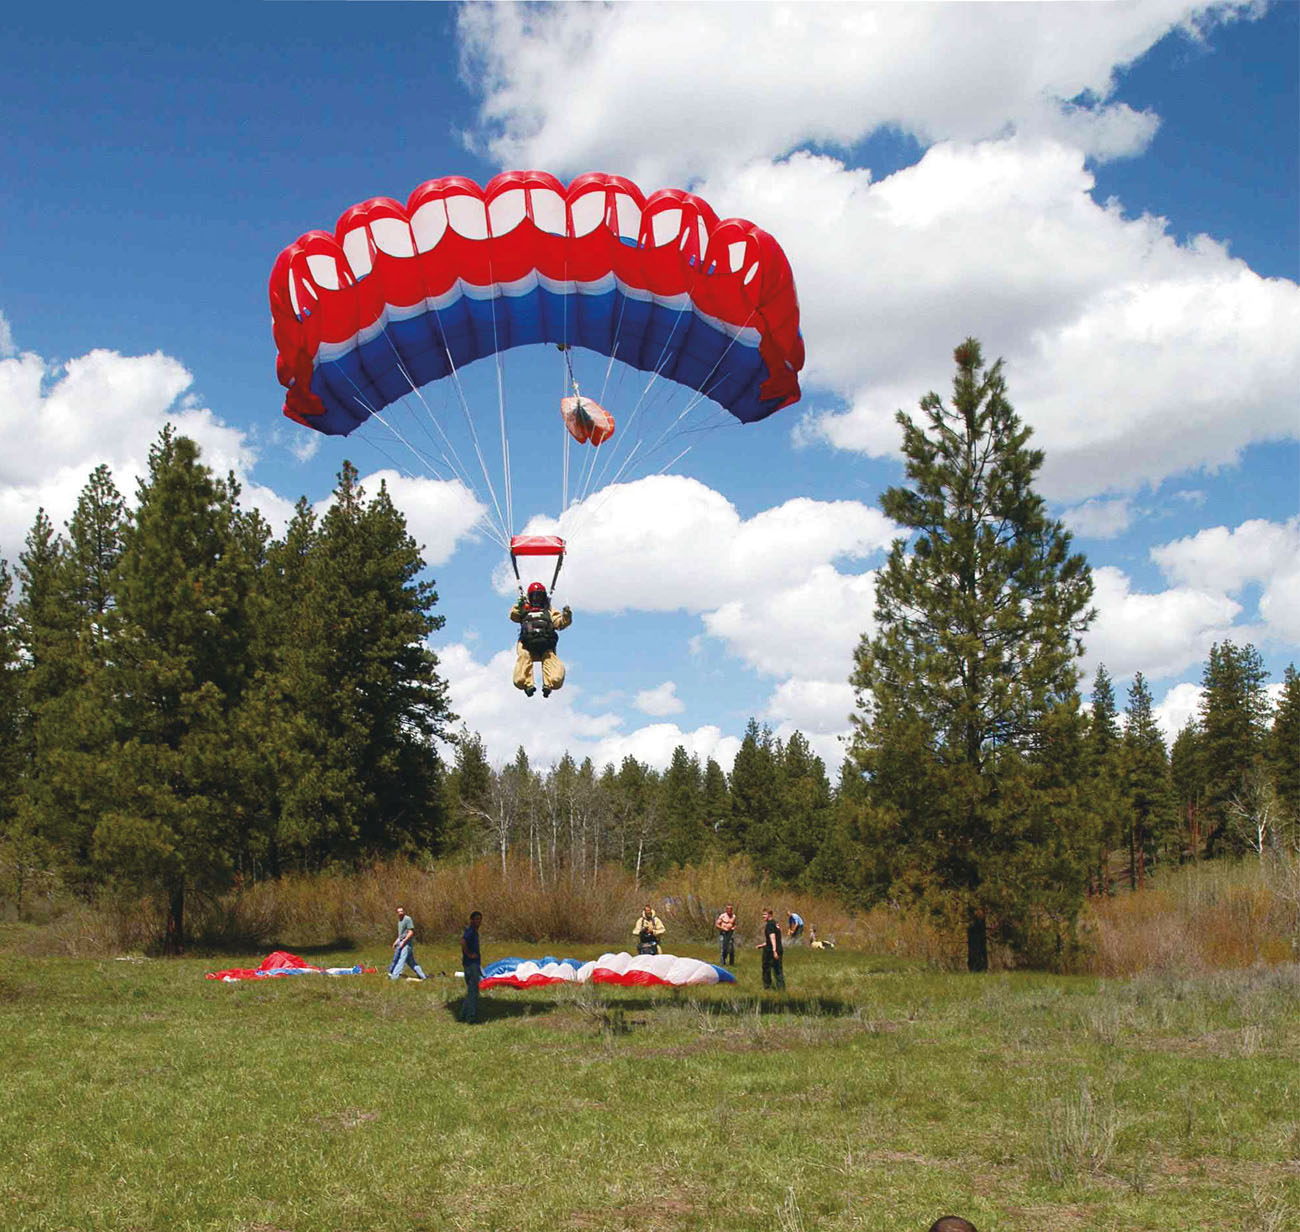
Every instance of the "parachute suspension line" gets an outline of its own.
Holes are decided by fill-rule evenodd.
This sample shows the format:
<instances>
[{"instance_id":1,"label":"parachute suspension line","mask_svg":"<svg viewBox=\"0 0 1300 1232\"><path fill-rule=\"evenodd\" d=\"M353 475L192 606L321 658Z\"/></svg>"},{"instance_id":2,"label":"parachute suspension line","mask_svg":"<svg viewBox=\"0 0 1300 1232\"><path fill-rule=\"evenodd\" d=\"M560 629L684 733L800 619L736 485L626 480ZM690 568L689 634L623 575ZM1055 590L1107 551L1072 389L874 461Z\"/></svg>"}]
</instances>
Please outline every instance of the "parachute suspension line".
<instances>
[{"instance_id":1,"label":"parachute suspension line","mask_svg":"<svg viewBox=\"0 0 1300 1232\"><path fill-rule=\"evenodd\" d=\"M583 503L579 517L570 526L570 534L590 518L595 516L609 499L610 491L636 456L641 447L642 442L638 441L633 446L617 472L608 484L597 488L592 504Z\"/></svg>"},{"instance_id":2,"label":"parachute suspension line","mask_svg":"<svg viewBox=\"0 0 1300 1232\"><path fill-rule=\"evenodd\" d=\"M478 436L459 373L447 341L441 318L441 311L435 307L434 314L442 341L450 372L453 378L461 408L474 446L475 453L496 513L498 525L504 525L500 504L483 456Z\"/></svg>"},{"instance_id":3,"label":"parachute suspension line","mask_svg":"<svg viewBox=\"0 0 1300 1232\"><path fill-rule=\"evenodd\" d=\"M427 467L431 465L427 456L414 446L377 410L372 410L371 415L380 423ZM485 523L492 537L504 546L507 540L497 526L489 519L485 519Z\"/></svg>"},{"instance_id":4,"label":"parachute suspension line","mask_svg":"<svg viewBox=\"0 0 1300 1232\"><path fill-rule=\"evenodd\" d=\"M581 400L580 388L573 367L570 348L566 344L563 349L566 370L564 379L575 398ZM570 448L571 436L567 431L565 435L564 500L561 510L568 509L568 494L570 470ZM583 488L593 466L596 452L595 448L584 451L578 484L579 489Z\"/></svg>"},{"instance_id":5,"label":"parachute suspension line","mask_svg":"<svg viewBox=\"0 0 1300 1232\"><path fill-rule=\"evenodd\" d=\"M568 304L567 247L562 274L564 291L561 296L562 306L562 344L560 348L569 379L572 380L572 365L570 355L568 336ZM562 433L563 437L561 517L567 511L569 495L570 461L570 449L571 435L567 430ZM561 373L561 405L565 394L565 372Z\"/></svg>"},{"instance_id":6,"label":"parachute suspension line","mask_svg":"<svg viewBox=\"0 0 1300 1232\"><path fill-rule=\"evenodd\" d=\"M504 380L504 358L500 348L497 315L497 298L495 276L492 264L489 258L489 279L492 289L491 302L494 356L496 369L501 447L506 507L506 518L507 538L514 534L512 480L507 432Z\"/></svg>"},{"instance_id":7,"label":"parachute suspension line","mask_svg":"<svg viewBox=\"0 0 1300 1232\"><path fill-rule=\"evenodd\" d=\"M570 447L568 433L565 432L566 439L563 443L562 478L562 490L561 515L567 510L570 467Z\"/></svg>"},{"instance_id":8,"label":"parachute suspension line","mask_svg":"<svg viewBox=\"0 0 1300 1232\"><path fill-rule=\"evenodd\" d=\"M571 434L566 430L561 433L563 440L562 465L562 487L561 516L568 509L568 500L571 458L570 447L572 440ZM561 371L561 403L565 395L568 378L565 371ZM572 370L568 360L568 349L567 343L560 348L564 354L569 375Z\"/></svg>"},{"instance_id":9,"label":"parachute suspension line","mask_svg":"<svg viewBox=\"0 0 1300 1232\"><path fill-rule=\"evenodd\" d=\"M454 476L483 503L481 494L477 486L471 479L454 445L447 435L439 419L425 398L423 392L413 381L400 355L387 331L381 331L388 342L400 372L406 380L411 393L415 394L425 411L429 421L437 431L442 440L443 446L442 459Z\"/></svg>"},{"instance_id":10,"label":"parachute suspension line","mask_svg":"<svg viewBox=\"0 0 1300 1232\"><path fill-rule=\"evenodd\" d=\"M669 348L678 329L686 315L684 311L678 313L672 329L662 345L660 354L628 419L623 432L629 433L643 405L653 389L666 363ZM605 460L596 481L598 486L604 486L604 475L613 461L612 457ZM621 475L626 468L626 461L617 473ZM584 488L582 499L586 498L587 492Z\"/></svg>"},{"instance_id":11,"label":"parachute suspension line","mask_svg":"<svg viewBox=\"0 0 1300 1232\"><path fill-rule=\"evenodd\" d=\"M737 335L733 334L702 383L702 388L693 394L677 417L665 428L649 451L652 455L667 439L676 434L677 425L689 414L708 396L710 380L735 342ZM740 329L747 328L755 315L751 312ZM679 455L672 461L676 462L682 455Z\"/></svg>"},{"instance_id":12,"label":"parachute suspension line","mask_svg":"<svg viewBox=\"0 0 1300 1232\"><path fill-rule=\"evenodd\" d=\"M348 372L339 365L338 369L352 387L354 400L370 417L378 419L390 433L421 460L422 468L436 470L436 466L428 457L405 440L383 420L378 411L370 404ZM385 454L398 470L405 470L389 455ZM372 440L366 442L377 448Z\"/></svg>"},{"instance_id":13,"label":"parachute suspension line","mask_svg":"<svg viewBox=\"0 0 1300 1232\"><path fill-rule=\"evenodd\" d=\"M366 437L365 443L382 455L392 465L394 469L407 478L415 478L414 474L375 439Z\"/></svg>"},{"instance_id":14,"label":"parachute suspension line","mask_svg":"<svg viewBox=\"0 0 1300 1232\"><path fill-rule=\"evenodd\" d=\"M658 470L655 474L663 474L673 466L693 448L693 445L688 445L677 454L673 459Z\"/></svg>"}]
</instances>

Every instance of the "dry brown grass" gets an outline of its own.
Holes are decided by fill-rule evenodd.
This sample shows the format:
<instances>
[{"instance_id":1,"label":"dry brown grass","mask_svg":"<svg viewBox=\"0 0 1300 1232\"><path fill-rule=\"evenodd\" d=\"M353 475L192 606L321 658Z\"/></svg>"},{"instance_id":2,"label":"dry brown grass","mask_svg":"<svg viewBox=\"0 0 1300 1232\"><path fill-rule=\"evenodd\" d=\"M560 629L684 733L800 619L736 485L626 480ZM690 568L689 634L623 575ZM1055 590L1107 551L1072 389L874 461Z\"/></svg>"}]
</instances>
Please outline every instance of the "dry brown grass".
<instances>
[{"instance_id":1,"label":"dry brown grass","mask_svg":"<svg viewBox=\"0 0 1300 1232\"><path fill-rule=\"evenodd\" d=\"M1151 889L1088 902L1080 922L1087 971L1107 976L1129 976L1143 972L1196 973L1293 961L1300 956L1300 936L1295 886L1300 876L1300 858L1293 854L1235 864L1212 862L1176 868L1155 879Z\"/></svg>"},{"instance_id":2,"label":"dry brown grass","mask_svg":"<svg viewBox=\"0 0 1300 1232\"><path fill-rule=\"evenodd\" d=\"M188 929L196 949L248 953L265 946L346 947L386 940L398 902L416 918L423 938L455 936L471 909L483 910L492 936L532 944L565 943L630 947L632 922L645 902L653 903L668 927L667 944L708 944L714 940L713 919L726 902L734 903L739 918L738 945L752 945L760 936L762 907L798 912L819 937L856 950L954 971L965 966L964 937L920 909L885 904L855 914L833 899L773 887L751 873L746 860L735 858L674 871L649 888L618 867L606 867L594 878L541 878L522 861L502 869L498 859L427 867L394 859L361 872L289 876L249 885L216 899L189 901ZM1149 972L1185 975L1294 961L1300 956L1300 857L1238 863L1207 863L1165 871L1143 891L1087 902L1080 919L1077 970L1118 978ZM162 912L158 903L108 901L95 906L65 900L34 927L13 933L13 945L31 955L107 955L155 950L161 937ZM1012 966L1012 957L994 948L994 967Z\"/></svg>"}]
</instances>

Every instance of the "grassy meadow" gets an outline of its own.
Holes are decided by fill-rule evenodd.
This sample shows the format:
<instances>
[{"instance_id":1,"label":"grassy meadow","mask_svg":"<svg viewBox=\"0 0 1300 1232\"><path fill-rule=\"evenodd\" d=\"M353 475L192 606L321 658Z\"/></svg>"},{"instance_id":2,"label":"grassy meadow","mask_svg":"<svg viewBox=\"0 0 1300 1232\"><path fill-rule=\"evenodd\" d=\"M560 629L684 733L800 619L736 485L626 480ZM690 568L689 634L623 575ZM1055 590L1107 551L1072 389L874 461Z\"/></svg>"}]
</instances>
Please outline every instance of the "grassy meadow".
<instances>
[{"instance_id":1,"label":"grassy meadow","mask_svg":"<svg viewBox=\"0 0 1300 1232\"><path fill-rule=\"evenodd\" d=\"M422 983L385 979L386 937L341 946L303 945L291 929L277 941L324 966L366 962L380 974L228 985L202 979L216 966L254 965L265 951L200 958L32 957L33 927L9 924L0 934L0 1047L7 1082L0 1117L0 1226L8 1230L221 1230L285 1232L541 1229L923 1232L940 1213L965 1214L983 1232L1103 1229L1283 1232L1300 1219L1300 972L1294 962L1232 970L1163 971L1125 979L998 972L981 978L938 969L936 962L851 949L788 951L786 994L762 992L756 951L741 950L737 985L677 992L594 988L484 993L479 1026L456 1023L462 985L448 973ZM594 957L605 945L503 942L487 917L484 957L554 952ZM447 934L416 948L426 972L454 972L458 953ZM671 951L709 958L708 945L670 945Z\"/></svg>"}]
</instances>

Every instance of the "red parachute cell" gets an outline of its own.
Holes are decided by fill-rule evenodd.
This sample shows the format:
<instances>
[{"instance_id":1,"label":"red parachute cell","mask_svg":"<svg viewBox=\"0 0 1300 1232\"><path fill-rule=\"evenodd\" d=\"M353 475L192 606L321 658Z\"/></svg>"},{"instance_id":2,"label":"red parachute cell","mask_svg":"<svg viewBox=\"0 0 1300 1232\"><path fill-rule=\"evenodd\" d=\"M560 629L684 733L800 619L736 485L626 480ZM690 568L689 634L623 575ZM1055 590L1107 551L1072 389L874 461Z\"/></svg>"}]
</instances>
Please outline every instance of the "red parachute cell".
<instances>
[{"instance_id":1,"label":"red parachute cell","mask_svg":"<svg viewBox=\"0 0 1300 1232\"><path fill-rule=\"evenodd\" d=\"M561 414L567 429L572 437L581 444L590 443L594 448L613 436L615 425L614 416L598 404L582 397L566 397L561 400Z\"/></svg>"}]
</instances>

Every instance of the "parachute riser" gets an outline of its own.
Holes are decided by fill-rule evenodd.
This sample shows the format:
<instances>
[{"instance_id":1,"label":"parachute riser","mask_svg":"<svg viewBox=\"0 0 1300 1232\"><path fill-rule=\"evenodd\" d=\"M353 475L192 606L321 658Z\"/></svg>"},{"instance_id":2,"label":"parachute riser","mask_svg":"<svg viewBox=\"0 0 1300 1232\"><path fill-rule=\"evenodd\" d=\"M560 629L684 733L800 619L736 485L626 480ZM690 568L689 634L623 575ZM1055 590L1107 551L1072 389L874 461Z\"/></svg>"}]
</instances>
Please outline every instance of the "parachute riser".
<instances>
[{"instance_id":1,"label":"parachute riser","mask_svg":"<svg viewBox=\"0 0 1300 1232\"><path fill-rule=\"evenodd\" d=\"M542 551L536 551L535 541L526 536L516 536L509 551L512 568L516 577L517 587L521 599L525 597L518 565L516 546L526 545L534 550L522 552L527 555L556 555L556 561L549 593L553 596L564 560L565 550L563 541L557 537L548 538L548 543Z\"/></svg>"}]
</instances>

